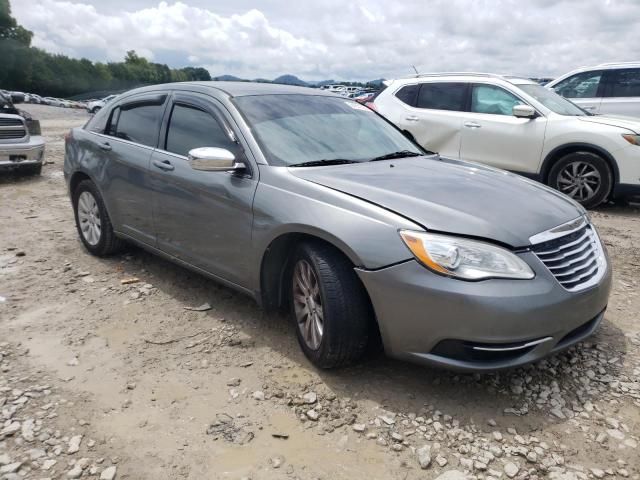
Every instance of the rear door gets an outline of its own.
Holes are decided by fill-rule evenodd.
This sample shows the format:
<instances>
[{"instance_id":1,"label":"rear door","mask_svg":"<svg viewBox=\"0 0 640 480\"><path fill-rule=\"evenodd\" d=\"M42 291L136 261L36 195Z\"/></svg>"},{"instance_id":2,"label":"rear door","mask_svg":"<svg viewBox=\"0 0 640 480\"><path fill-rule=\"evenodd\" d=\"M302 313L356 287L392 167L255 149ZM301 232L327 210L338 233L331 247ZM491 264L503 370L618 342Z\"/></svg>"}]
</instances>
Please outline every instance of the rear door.
<instances>
[{"instance_id":1,"label":"rear door","mask_svg":"<svg viewBox=\"0 0 640 480\"><path fill-rule=\"evenodd\" d=\"M168 95L164 92L127 97L111 110L104 134L93 135L91 148L102 161L102 168L100 182L103 189L114 225L117 230L150 245L155 245L155 239L151 204L152 196L149 181L149 166L152 153L157 144L161 121Z\"/></svg>"},{"instance_id":2,"label":"rear door","mask_svg":"<svg viewBox=\"0 0 640 480\"><path fill-rule=\"evenodd\" d=\"M537 173L544 141L547 122L546 117L540 116L532 119L515 117L512 112L513 106L527 103L514 94L499 86L487 84L474 84L471 91L470 112L466 113L463 122L460 158L504 169L526 173Z\"/></svg>"},{"instance_id":3,"label":"rear door","mask_svg":"<svg viewBox=\"0 0 640 480\"><path fill-rule=\"evenodd\" d=\"M206 95L187 92L175 92L163 124L159 149L153 153L151 164L153 188L153 207L158 248L169 254L238 285L248 285L251 255L252 207L258 177L257 165L244 153L248 150L237 132L232 129L233 121L224 107L215 99ZM217 147L230 150L239 162L244 162L249 168L243 173L200 171L192 169L187 157L190 150L200 147Z\"/></svg>"},{"instance_id":4,"label":"rear door","mask_svg":"<svg viewBox=\"0 0 640 480\"><path fill-rule=\"evenodd\" d=\"M401 119L401 128L410 132L421 146L429 150L450 158L458 158L460 153L461 131L463 112L466 107L468 84L453 82L431 82L404 87L394 94L395 96L406 105L404 114Z\"/></svg>"},{"instance_id":5,"label":"rear door","mask_svg":"<svg viewBox=\"0 0 640 480\"><path fill-rule=\"evenodd\" d=\"M604 91L603 70L596 70L578 73L563 80L553 87L554 91L575 103L582 108L590 113L596 114L600 113L600 107Z\"/></svg>"},{"instance_id":6,"label":"rear door","mask_svg":"<svg viewBox=\"0 0 640 480\"><path fill-rule=\"evenodd\" d=\"M640 117L640 68L629 68L627 69L617 69L607 70L604 75L605 90L600 109L600 113L605 114L613 114Z\"/></svg>"}]
</instances>

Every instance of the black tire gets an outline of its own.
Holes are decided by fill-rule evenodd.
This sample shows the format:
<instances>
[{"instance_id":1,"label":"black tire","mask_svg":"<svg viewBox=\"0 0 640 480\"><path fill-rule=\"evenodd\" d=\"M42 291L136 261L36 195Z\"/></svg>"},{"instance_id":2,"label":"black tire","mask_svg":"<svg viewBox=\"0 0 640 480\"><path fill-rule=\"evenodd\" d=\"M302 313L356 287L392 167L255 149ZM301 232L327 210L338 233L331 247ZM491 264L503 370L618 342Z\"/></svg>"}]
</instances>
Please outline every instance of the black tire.
<instances>
[{"instance_id":1,"label":"black tire","mask_svg":"<svg viewBox=\"0 0 640 480\"><path fill-rule=\"evenodd\" d=\"M547 182L549 186L566 194L571 192L566 190L572 188L561 183L564 172L574 164L588 165L599 174L599 182L593 194L582 199L574 196L573 198L580 203L586 208L594 208L606 200L609 196L612 190L613 182L613 174L611 168L606 160L600 156L590 152L580 151L565 155L557 160L553 165L549 173Z\"/></svg>"},{"instance_id":2,"label":"black tire","mask_svg":"<svg viewBox=\"0 0 640 480\"><path fill-rule=\"evenodd\" d=\"M366 351L371 333L372 310L368 296L351 263L338 251L332 247L323 243L309 242L300 245L294 254L291 264L288 287L290 294L291 314L295 324L298 341L305 355L316 366L324 369L340 367L353 363L360 359ZM323 332L319 347L313 350L305 340L297 319L293 296L295 271L296 265L302 260L310 265L318 280L323 316Z\"/></svg>"},{"instance_id":3,"label":"black tire","mask_svg":"<svg viewBox=\"0 0 640 480\"><path fill-rule=\"evenodd\" d=\"M37 164L35 165L30 165L21 167L21 170L25 175L34 176L40 175L42 170L42 164Z\"/></svg>"},{"instance_id":4,"label":"black tire","mask_svg":"<svg viewBox=\"0 0 640 480\"><path fill-rule=\"evenodd\" d=\"M96 186L91 180L86 179L81 181L75 189L72 196L72 200L77 230L81 240L87 250L93 255L102 257L111 255L121 250L125 242L116 236L113 229L110 218L101 195ZM80 196L83 192L89 192L94 198L98 208L101 230L98 242L92 245L85 237L82 231L80 222L78 205Z\"/></svg>"}]
</instances>

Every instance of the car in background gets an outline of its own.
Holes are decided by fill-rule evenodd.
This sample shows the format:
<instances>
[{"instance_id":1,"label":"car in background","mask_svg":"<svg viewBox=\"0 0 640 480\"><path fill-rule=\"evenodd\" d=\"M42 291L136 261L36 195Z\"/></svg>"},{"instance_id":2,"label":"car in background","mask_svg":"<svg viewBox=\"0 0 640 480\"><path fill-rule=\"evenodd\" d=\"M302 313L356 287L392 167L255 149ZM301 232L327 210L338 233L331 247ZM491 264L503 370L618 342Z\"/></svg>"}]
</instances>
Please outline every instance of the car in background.
<instances>
[{"instance_id":1,"label":"car in background","mask_svg":"<svg viewBox=\"0 0 640 480\"><path fill-rule=\"evenodd\" d=\"M369 102L375 97L376 93L377 92L365 92L354 96L353 99L359 103L363 104L367 104Z\"/></svg>"},{"instance_id":2,"label":"car in background","mask_svg":"<svg viewBox=\"0 0 640 480\"><path fill-rule=\"evenodd\" d=\"M582 206L539 183L482 165L446 159L425 152L388 121L357 102L310 88L245 82L186 82L144 87L123 94L66 136L64 170L79 237L88 252L98 256L113 254L125 239L249 295L267 309L289 310L302 351L318 368L332 368L355 362L381 339L387 355L415 362L465 370L494 370L528 363L567 348L591 335L602 321L611 285L611 270L605 249Z\"/></svg>"},{"instance_id":3,"label":"car in background","mask_svg":"<svg viewBox=\"0 0 640 480\"><path fill-rule=\"evenodd\" d=\"M0 172L10 170L18 170L30 174L40 174L43 162L45 145L41 132L39 121L35 120L26 112L17 109L14 105L10 96L0 93Z\"/></svg>"},{"instance_id":4,"label":"car in background","mask_svg":"<svg viewBox=\"0 0 640 480\"><path fill-rule=\"evenodd\" d=\"M476 162L516 172L544 183L564 193L588 208L595 207L609 198L640 194L640 120L591 115L563 97L529 79L478 73L444 73L421 75L387 82L388 87L373 100L377 111L408 134L423 147L447 157Z\"/></svg>"},{"instance_id":5,"label":"car in background","mask_svg":"<svg viewBox=\"0 0 640 480\"><path fill-rule=\"evenodd\" d=\"M590 67L583 67L561 76L546 85L559 94L575 103L588 112L595 114L610 114L640 117L640 62L631 62L627 63L608 63Z\"/></svg>"},{"instance_id":6,"label":"car in background","mask_svg":"<svg viewBox=\"0 0 640 480\"><path fill-rule=\"evenodd\" d=\"M44 99L47 103L46 104L50 106L63 107L64 109L67 105L68 104L66 102L58 98L52 97L44 97Z\"/></svg>"},{"instance_id":7,"label":"car in background","mask_svg":"<svg viewBox=\"0 0 640 480\"><path fill-rule=\"evenodd\" d=\"M110 101L117 97L117 95L110 95L102 99L91 101L86 104L86 110L90 113L95 114Z\"/></svg>"}]
</instances>

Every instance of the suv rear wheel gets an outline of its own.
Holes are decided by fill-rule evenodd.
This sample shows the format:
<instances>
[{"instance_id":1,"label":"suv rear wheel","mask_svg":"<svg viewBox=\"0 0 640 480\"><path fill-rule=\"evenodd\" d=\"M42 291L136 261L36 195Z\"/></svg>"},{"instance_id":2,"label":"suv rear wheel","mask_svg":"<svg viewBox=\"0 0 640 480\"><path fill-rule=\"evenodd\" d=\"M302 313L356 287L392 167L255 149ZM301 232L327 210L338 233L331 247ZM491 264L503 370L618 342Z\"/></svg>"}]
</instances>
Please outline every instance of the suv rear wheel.
<instances>
[{"instance_id":1,"label":"suv rear wheel","mask_svg":"<svg viewBox=\"0 0 640 480\"><path fill-rule=\"evenodd\" d=\"M561 157L551 168L548 179L549 186L556 189L577 201L587 208L593 208L605 201L611 191L613 183L613 175L607 162L600 156L590 152L574 152Z\"/></svg>"},{"instance_id":2,"label":"suv rear wheel","mask_svg":"<svg viewBox=\"0 0 640 480\"><path fill-rule=\"evenodd\" d=\"M365 290L349 261L339 252L330 246L319 243L309 243L301 244L294 255L290 277L291 309L296 325L297 338L305 355L319 368L330 368L343 366L362 358L368 343L370 332L371 306Z\"/></svg>"}]
</instances>

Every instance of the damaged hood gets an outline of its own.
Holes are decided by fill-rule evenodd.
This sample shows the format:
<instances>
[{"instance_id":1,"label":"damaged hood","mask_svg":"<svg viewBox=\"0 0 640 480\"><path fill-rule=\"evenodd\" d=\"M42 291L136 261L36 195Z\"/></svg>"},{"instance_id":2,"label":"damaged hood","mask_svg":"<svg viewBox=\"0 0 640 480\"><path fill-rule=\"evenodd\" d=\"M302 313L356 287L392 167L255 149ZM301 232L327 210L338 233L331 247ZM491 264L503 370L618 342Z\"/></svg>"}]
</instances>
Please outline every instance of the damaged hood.
<instances>
[{"instance_id":1,"label":"damaged hood","mask_svg":"<svg viewBox=\"0 0 640 480\"><path fill-rule=\"evenodd\" d=\"M528 246L530 237L576 218L584 213L584 209L567 197L541 184L507 172L476 164L439 158L435 156L321 167L289 168L290 173L298 177L367 201L394 212L407 218L429 230L490 239L514 247Z\"/></svg>"}]
</instances>

